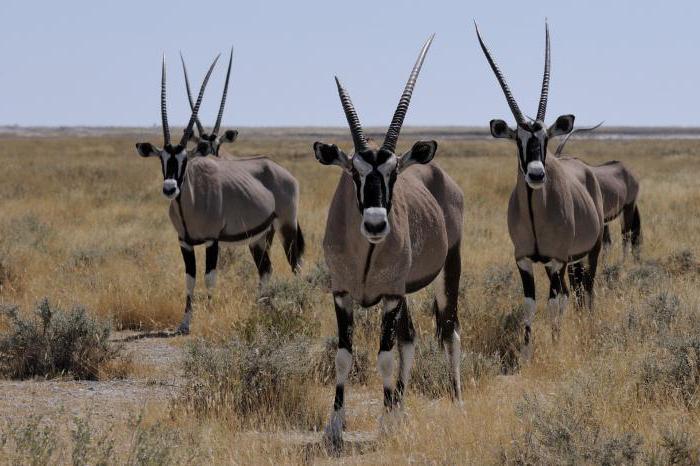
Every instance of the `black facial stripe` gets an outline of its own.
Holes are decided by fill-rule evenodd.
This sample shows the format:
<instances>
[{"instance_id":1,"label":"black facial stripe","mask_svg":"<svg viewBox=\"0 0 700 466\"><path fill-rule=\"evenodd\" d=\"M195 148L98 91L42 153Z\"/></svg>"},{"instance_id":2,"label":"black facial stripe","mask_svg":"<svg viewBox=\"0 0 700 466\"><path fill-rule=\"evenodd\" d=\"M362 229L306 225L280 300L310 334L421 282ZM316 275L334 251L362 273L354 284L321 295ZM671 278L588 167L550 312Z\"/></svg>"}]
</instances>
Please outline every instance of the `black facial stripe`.
<instances>
[{"instance_id":1,"label":"black facial stripe","mask_svg":"<svg viewBox=\"0 0 700 466\"><path fill-rule=\"evenodd\" d=\"M166 161L165 165L165 169L164 178L167 179L178 179L178 159L174 156L170 155Z\"/></svg>"},{"instance_id":2,"label":"black facial stripe","mask_svg":"<svg viewBox=\"0 0 700 466\"><path fill-rule=\"evenodd\" d=\"M367 175L364 180L364 199L363 206L365 209L369 207L386 207L386 187L384 183L383 176L375 169Z\"/></svg>"}]
</instances>

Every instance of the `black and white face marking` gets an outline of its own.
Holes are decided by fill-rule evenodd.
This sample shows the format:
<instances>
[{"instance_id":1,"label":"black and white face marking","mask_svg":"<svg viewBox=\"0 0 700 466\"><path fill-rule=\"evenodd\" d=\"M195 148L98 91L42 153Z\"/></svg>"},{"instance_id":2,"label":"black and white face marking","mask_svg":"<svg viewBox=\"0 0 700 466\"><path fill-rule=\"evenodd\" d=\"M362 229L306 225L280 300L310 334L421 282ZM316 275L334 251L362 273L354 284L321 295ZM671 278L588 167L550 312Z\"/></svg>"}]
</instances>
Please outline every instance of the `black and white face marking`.
<instances>
[{"instance_id":1,"label":"black and white face marking","mask_svg":"<svg viewBox=\"0 0 700 466\"><path fill-rule=\"evenodd\" d=\"M542 123L536 121L526 127L519 125L516 131L516 142L518 147L520 166L521 171L525 176L526 181L531 188L538 189L542 187L546 180L546 175L545 168L548 139L545 127Z\"/></svg>"},{"instance_id":2,"label":"black and white face marking","mask_svg":"<svg viewBox=\"0 0 700 466\"><path fill-rule=\"evenodd\" d=\"M519 167L524 176L527 183L532 189L540 189L546 181L546 163L547 149L549 138L566 134L573 130L574 115L563 115L558 118L554 125L549 128L541 121L519 124L516 130L511 130L504 120L491 120L490 125L492 136L496 138L507 138L515 141L518 149Z\"/></svg>"},{"instance_id":3,"label":"black and white face marking","mask_svg":"<svg viewBox=\"0 0 700 466\"><path fill-rule=\"evenodd\" d=\"M394 153L384 150L375 151L368 151L355 155L352 159L352 167L351 172L357 193L358 207L363 217L361 225L361 233L372 243L379 243L390 233L390 227L388 219L388 213L391 208L391 199L394 185L398 172L398 159Z\"/></svg>"},{"instance_id":4,"label":"black and white face marking","mask_svg":"<svg viewBox=\"0 0 700 466\"><path fill-rule=\"evenodd\" d=\"M437 141L417 141L410 151L399 157L392 152L382 148L375 150L370 149L353 155L349 157L336 146L317 142L313 145L317 160L324 165L337 165L343 167L352 177L355 187L358 209L363 218L360 229L362 235L366 237L369 242L375 244L384 240L390 231L389 213L392 205L393 189L399 173L409 166L415 164L428 164L432 159L437 149Z\"/></svg>"},{"instance_id":5,"label":"black and white face marking","mask_svg":"<svg viewBox=\"0 0 700 466\"><path fill-rule=\"evenodd\" d=\"M181 145L173 146L169 144L162 149L156 147L149 143L137 143L136 148L140 155L144 157L158 156L161 161L161 167L164 180L162 190L164 196L170 200L174 199L179 195L186 168L188 156L186 148Z\"/></svg>"}]
</instances>

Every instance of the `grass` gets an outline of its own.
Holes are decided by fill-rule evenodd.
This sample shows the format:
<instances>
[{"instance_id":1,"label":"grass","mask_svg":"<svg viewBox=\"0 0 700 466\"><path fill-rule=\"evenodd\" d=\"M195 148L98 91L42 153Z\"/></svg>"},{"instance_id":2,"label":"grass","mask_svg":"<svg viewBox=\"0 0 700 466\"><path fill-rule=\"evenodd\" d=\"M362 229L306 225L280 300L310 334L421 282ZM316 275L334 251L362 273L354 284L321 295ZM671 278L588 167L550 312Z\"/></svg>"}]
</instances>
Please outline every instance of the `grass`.
<instances>
[{"instance_id":1,"label":"grass","mask_svg":"<svg viewBox=\"0 0 700 466\"><path fill-rule=\"evenodd\" d=\"M460 311L463 364L464 406L453 406L446 393L444 357L434 341L434 319L430 312L431 291L419 292L408 299L419 340L413 383L406 398L407 419L393 435L380 439L374 452L353 459L359 463L411 462L441 464L527 463L562 464L696 464L700 459L700 409L698 405L700 305L697 233L700 229L700 144L686 140L604 141L574 140L567 148L592 163L618 158L633 168L642 181L640 203L645 241L641 263L623 262L618 225L612 226L614 245L601 262L595 312L567 310L559 343L552 343L544 309L548 291L544 271L536 268L538 311L534 328L535 354L530 364L519 364L521 291L506 225L506 205L518 170L512 145L500 141L441 140L436 162L446 169L465 192ZM185 400L149 414L138 436L125 424L107 433L114 443L114 458L130 458L118 445L129 445L132 457L176 463L191 454L215 463L304 463L307 453L287 443L249 432L319 429L332 404L335 317L321 251L327 209L340 171L314 162L309 138L251 138L244 135L229 149L234 156L267 152L297 176L301 185L300 219L308 246L303 277L292 277L277 241L271 250L275 279L261 302L255 270L247 248L223 248L217 290L211 304L205 300L200 271L191 336L186 341ZM156 162L139 158L133 150L134 136L98 138L3 139L0 149L3 165L0 182L4 214L0 220L0 295L2 302L19 304L22 319L33 319L28 311L44 295L57 307L68 309L81 303L89 316L111 321L115 329L160 329L177 325L184 307L183 264L160 188L161 174ZM381 408L381 382L375 368L379 339L379 308L355 311L355 366L347 396L348 430L376 430ZM59 429L42 434L46 420L31 428L39 444L18 446L24 454L70 463L75 438L85 438L85 429L73 428L76 437ZM3 454L17 450L16 427L3 426ZM104 428L91 420L89 445L104 437ZM87 447L75 454L77 459L99 457ZM408 131L403 137L399 152L413 144ZM197 250L198 271L204 270L204 251ZM331 141L350 148L349 138ZM0 330L9 331L12 325L4 319Z\"/></svg>"}]
</instances>

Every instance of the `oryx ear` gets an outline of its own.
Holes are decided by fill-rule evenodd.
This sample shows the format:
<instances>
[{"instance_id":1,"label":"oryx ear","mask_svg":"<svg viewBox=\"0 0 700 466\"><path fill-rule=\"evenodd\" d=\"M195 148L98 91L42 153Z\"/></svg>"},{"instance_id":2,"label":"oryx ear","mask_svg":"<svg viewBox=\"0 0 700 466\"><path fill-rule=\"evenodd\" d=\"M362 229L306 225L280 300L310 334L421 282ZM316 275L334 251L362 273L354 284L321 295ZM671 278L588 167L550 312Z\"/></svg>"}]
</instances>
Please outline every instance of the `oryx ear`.
<instances>
[{"instance_id":1,"label":"oryx ear","mask_svg":"<svg viewBox=\"0 0 700 466\"><path fill-rule=\"evenodd\" d=\"M349 158L343 151L333 144L327 144L319 142L314 142L314 150L316 158L321 164L328 165L337 165L345 169L351 168L351 163Z\"/></svg>"},{"instance_id":2,"label":"oryx ear","mask_svg":"<svg viewBox=\"0 0 700 466\"><path fill-rule=\"evenodd\" d=\"M237 139L238 135L239 134L237 130L226 130L220 140L220 143L232 143Z\"/></svg>"},{"instance_id":3,"label":"oryx ear","mask_svg":"<svg viewBox=\"0 0 700 466\"><path fill-rule=\"evenodd\" d=\"M136 148L138 153L143 157L147 157L154 156L160 154L161 149L151 144L152 143L136 143Z\"/></svg>"},{"instance_id":4,"label":"oryx ear","mask_svg":"<svg viewBox=\"0 0 700 466\"><path fill-rule=\"evenodd\" d=\"M411 165L416 164L427 164L432 160L437 150L438 145L436 141L432 140L427 141L419 141L414 144L413 147L400 158L398 164L398 168L399 172Z\"/></svg>"},{"instance_id":5,"label":"oryx ear","mask_svg":"<svg viewBox=\"0 0 700 466\"><path fill-rule=\"evenodd\" d=\"M566 115L559 116L553 125L549 127L548 132L549 137L561 136L569 133L573 130L575 117L575 116L570 114Z\"/></svg>"},{"instance_id":6,"label":"oryx ear","mask_svg":"<svg viewBox=\"0 0 700 466\"><path fill-rule=\"evenodd\" d=\"M515 139L516 135L515 131L511 129L505 121L500 119L494 119L490 121L490 129L491 133L494 138L498 138Z\"/></svg>"}]
</instances>

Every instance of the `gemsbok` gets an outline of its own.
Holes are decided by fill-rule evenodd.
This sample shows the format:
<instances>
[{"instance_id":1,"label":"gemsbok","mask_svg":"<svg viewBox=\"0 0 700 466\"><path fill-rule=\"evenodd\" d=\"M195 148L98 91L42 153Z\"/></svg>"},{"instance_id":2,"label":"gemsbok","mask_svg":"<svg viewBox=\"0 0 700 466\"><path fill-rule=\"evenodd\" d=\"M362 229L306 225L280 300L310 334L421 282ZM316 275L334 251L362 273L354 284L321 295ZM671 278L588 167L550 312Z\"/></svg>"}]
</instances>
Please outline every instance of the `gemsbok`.
<instances>
[{"instance_id":1,"label":"gemsbok","mask_svg":"<svg viewBox=\"0 0 700 466\"><path fill-rule=\"evenodd\" d=\"M223 135L219 136L220 127L223 116L227 95L230 78L233 54L233 47L230 53L229 62L217 119L211 132L207 134L198 117L195 121L198 132L197 136L192 135L192 139L195 143L198 155L206 156L212 154L218 157L221 145L225 143L233 143L238 137L238 130L226 130ZM180 55L190 108L194 109L194 103L191 92L187 69L182 52Z\"/></svg>"},{"instance_id":2,"label":"gemsbok","mask_svg":"<svg viewBox=\"0 0 700 466\"><path fill-rule=\"evenodd\" d=\"M434 35L425 43L413 68L381 147L370 147L348 93L336 76L336 83L341 103L348 122L354 145L354 154L348 155L334 144L314 143L315 156L322 165L339 165L343 170L328 212L323 248L331 279L338 329L339 342L336 357L336 385L333 409L325 434L326 442L337 448L343 442L345 384L352 365L353 302L367 308L382 301L383 308L377 368L383 380L384 404L387 413L401 404L413 362L415 333L405 296L435 282L435 311L437 335L444 347L451 369L450 376L454 399L461 399L460 374L460 343L457 304L461 267L460 256L463 210L463 196L460 188L441 168L431 162L438 148L435 141L417 141L408 152L400 156L395 153L398 138L418 76ZM400 361L398 379L394 384L394 358L391 352L397 341Z\"/></svg>"},{"instance_id":3,"label":"gemsbok","mask_svg":"<svg viewBox=\"0 0 700 466\"><path fill-rule=\"evenodd\" d=\"M639 191L639 181L629 168L621 161L611 161L598 165L590 165L599 182L603 198L605 228L603 235L603 247L612 245L609 229L609 223L621 216L622 241L623 253L625 257L630 249L635 260L639 260L642 237L641 226L641 220L637 203ZM592 127L577 128L567 135L559 144L555 152L555 156L559 157L563 152L564 147L573 134L592 131L601 126L602 122ZM580 264L569 269L570 280L574 283L574 276L581 278Z\"/></svg>"},{"instance_id":4,"label":"gemsbok","mask_svg":"<svg viewBox=\"0 0 700 466\"><path fill-rule=\"evenodd\" d=\"M548 157L548 142L551 137L564 135L573 130L574 115L561 115L552 126L546 127L545 122L550 76L550 43L548 26L546 26L546 42L544 74L536 120L529 122L522 114L501 71L492 57L475 24L479 44L500 85L517 125L515 129L511 129L504 120L491 119L490 126L492 137L510 139L515 142L518 153L518 171L516 183L511 195L508 208L508 228L514 247L515 260L522 280L524 295L524 341L523 356L528 360L532 352L532 325L536 308L535 283L533 273L533 263L543 263L550 281L548 312L554 340L559 336L561 320L568 301L565 273L567 264L577 262L587 257L589 266L583 278L585 298L590 309L593 305L593 288L603 231L603 202L599 184L592 170L585 164L575 159Z\"/></svg>"},{"instance_id":5,"label":"gemsbok","mask_svg":"<svg viewBox=\"0 0 700 466\"><path fill-rule=\"evenodd\" d=\"M185 147L192 136L192 129L197 117L205 86L216 62L212 64L203 83L189 123L179 144L172 146L167 117L165 60L163 62L161 88L161 113L165 145L162 149L149 143L136 143L136 149L142 157L159 156L164 176L163 193L170 201L169 216L178 236L185 267L186 301L184 314L178 333L189 334L192 315L192 301L196 279L195 245L206 245L206 261L205 284L210 298L215 285L219 241L248 244L258 270L261 285L267 281L272 270L269 252L276 229L280 229L288 262L295 273L300 270L304 248L304 239L297 220L299 189L297 181L288 171L265 157L230 160L204 156L197 149L190 151Z\"/></svg>"}]
</instances>

